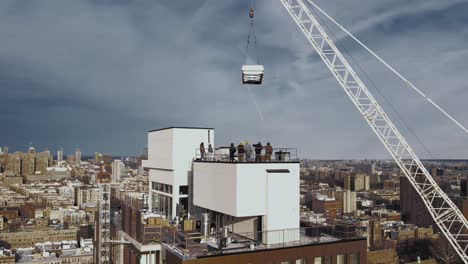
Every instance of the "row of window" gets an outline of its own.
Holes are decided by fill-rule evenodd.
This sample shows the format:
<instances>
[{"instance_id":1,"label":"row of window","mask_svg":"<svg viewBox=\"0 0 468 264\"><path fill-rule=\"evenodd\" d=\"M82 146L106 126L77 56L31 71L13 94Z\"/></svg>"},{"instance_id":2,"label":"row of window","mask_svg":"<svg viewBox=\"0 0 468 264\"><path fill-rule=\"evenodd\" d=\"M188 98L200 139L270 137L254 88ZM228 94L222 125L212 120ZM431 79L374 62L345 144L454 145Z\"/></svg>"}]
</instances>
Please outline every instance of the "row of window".
<instances>
[{"instance_id":1,"label":"row of window","mask_svg":"<svg viewBox=\"0 0 468 264\"><path fill-rule=\"evenodd\" d=\"M158 191L164 192L165 193L172 194L172 185L165 184L154 182L152 182L152 189Z\"/></svg>"},{"instance_id":2,"label":"row of window","mask_svg":"<svg viewBox=\"0 0 468 264\"><path fill-rule=\"evenodd\" d=\"M337 255L336 258L336 263L339 264L359 264L359 254L357 253L353 253L348 256L350 256L350 260L348 263L347 259L347 255ZM314 264L332 264L332 257L330 256L322 256L320 257L315 257L313 263ZM298 259L294 261L285 261L279 263L281 264L307 264L307 263L306 259Z\"/></svg>"},{"instance_id":3,"label":"row of window","mask_svg":"<svg viewBox=\"0 0 468 264\"><path fill-rule=\"evenodd\" d=\"M152 189L158 191L164 192L165 193L172 194L173 187L172 186L172 185L163 184L163 183L152 182ZM188 195L188 186L180 186L179 189L179 194L182 195Z\"/></svg>"}]
</instances>

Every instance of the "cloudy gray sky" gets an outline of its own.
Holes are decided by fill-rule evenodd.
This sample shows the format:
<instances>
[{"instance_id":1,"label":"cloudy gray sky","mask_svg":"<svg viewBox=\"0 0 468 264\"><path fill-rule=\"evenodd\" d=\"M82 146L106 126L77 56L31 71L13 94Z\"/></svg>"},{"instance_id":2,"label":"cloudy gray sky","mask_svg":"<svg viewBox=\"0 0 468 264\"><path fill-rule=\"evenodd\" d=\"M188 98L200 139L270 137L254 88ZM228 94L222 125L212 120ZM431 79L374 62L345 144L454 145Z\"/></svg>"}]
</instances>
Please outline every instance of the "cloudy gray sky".
<instances>
[{"instance_id":1,"label":"cloudy gray sky","mask_svg":"<svg viewBox=\"0 0 468 264\"><path fill-rule=\"evenodd\" d=\"M309 45L278 0L255 0L258 44L266 70L264 85L251 89L265 118L261 121L248 91L240 84L240 68L246 59L245 48L249 22L247 1L229 0L152 1L148 0L51 1L2 0L0 6L0 145L7 145L14 150L25 150L31 140L37 148L49 147L52 151L62 146L68 154L78 147L85 153L103 152L118 155L140 154L146 143L146 131L167 126L207 126L216 128L216 144L221 145L243 139L270 141L276 146L298 147L301 157L322 159L343 158L383 158L388 157L381 145ZM468 125L467 99L468 41L468 0L316 0L319 5L427 93L464 124ZM422 158L468 158L468 137L372 58L327 22L328 27L396 109L431 152L431 157L400 121L394 120ZM376 94L392 118L396 116L382 97Z\"/></svg>"}]
</instances>

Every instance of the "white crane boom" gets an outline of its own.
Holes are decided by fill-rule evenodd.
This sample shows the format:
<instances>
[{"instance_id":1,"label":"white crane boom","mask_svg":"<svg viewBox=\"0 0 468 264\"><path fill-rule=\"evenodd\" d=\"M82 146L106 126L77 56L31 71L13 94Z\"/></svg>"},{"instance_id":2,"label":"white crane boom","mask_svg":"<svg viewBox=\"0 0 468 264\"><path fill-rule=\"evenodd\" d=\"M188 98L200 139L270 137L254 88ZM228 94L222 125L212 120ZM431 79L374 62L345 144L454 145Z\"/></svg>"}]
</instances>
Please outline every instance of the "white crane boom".
<instances>
[{"instance_id":1,"label":"white crane boom","mask_svg":"<svg viewBox=\"0 0 468 264\"><path fill-rule=\"evenodd\" d=\"M352 101L358 110L383 144L405 175L424 203L435 222L448 241L464 262L468 264L468 257L466 253L468 246L468 222L458 208L436 183L415 153L358 76L313 15L303 0L280 0L306 37Z\"/></svg>"}]
</instances>

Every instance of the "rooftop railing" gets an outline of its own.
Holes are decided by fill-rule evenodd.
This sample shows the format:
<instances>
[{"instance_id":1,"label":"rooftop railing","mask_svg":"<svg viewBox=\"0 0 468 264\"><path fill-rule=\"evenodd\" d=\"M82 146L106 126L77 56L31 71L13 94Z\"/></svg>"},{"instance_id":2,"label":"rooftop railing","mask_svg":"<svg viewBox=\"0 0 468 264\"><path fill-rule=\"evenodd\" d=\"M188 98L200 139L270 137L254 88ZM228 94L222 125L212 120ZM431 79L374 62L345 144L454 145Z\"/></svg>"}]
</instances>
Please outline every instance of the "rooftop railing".
<instances>
[{"instance_id":1,"label":"rooftop railing","mask_svg":"<svg viewBox=\"0 0 468 264\"><path fill-rule=\"evenodd\" d=\"M252 145L252 151L250 152L244 151L243 153L239 153L239 150L236 146L236 151L233 156L230 153L230 147L221 147L214 149L211 153L207 147L205 148L205 152L203 153L198 149L195 150L195 160L199 161L218 162L232 162L243 163L266 162L294 162L299 161L296 148L273 148L270 152L264 145L260 153L261 154L256 154L255 148Z\"/></svg>"},{"instance_id":2,"label":"rooftop railing","mask_svg":"<svg viewBox=\"0 0 468 264\"><path fill-rule=\"evenodd\" d=\"M198 233L186 233L184 237L178 237L174 229L167 237L174 237L174 240L166 240L165 244L169 246L172 251L180 255L184 259L189 259L202 256L215 255L219 255L247 251L272 249L273 248L283 248L307 245L326 243L350 240L362 239L364 237L355 231L345 235L342 230L338 230L332 227L326 230L319 227L304 227L295 229L286 229L245 233L237 233L229 232L227 239L221 234L212 235L207 239L207 243L201 243L206 239Z\"/></svg>"}]
</instances>

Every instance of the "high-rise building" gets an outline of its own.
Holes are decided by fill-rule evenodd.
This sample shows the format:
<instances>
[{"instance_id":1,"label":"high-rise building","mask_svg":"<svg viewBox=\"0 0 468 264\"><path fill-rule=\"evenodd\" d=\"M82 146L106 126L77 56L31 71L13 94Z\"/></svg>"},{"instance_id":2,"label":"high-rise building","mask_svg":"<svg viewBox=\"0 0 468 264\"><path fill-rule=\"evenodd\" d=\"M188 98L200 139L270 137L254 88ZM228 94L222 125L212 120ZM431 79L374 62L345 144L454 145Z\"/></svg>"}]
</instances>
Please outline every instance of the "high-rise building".
<instances>
[{"instance_id":1,"label":"high-rise building","mask_svg":"<svg viewBox=\"0 0 468 264\"><path fill-rule=\"evenodd\" d=\"M346 190L355 191L354 177L353 177L350 175L346 175L344 178L344 189Z\"/></svg>"},{"instance_id":2,"label":"high-rise building","mask_svg":"<svg viewBox=\"0 0 468 264\"><path fill-rule=\"evenodd\" d=\"M356 192L352 192L349 190L345 190L343 193L343 213L350 213L354 212L357 208L356 197Z\"/></svg>"},{"instance_id":3,"label":"high-rise building","mask_svg":"<svg viewBox=\"0 0 468 264\"><path fill-rule=\"evenodd\" d=\"M82 156L81 157L81 152L80 148L77 148L75 151L75 160L76 164L79 164L77 165L81 164L81 160Z\"/></svg>"},{"instance_id":4,"label":"high-rise building","mask_svg":"<svg viewBox=\"0 0 468 264\"><path fill-rule=\"evenodd\" d=\"M460 185L460 191L461 191L460 195L463 197L468 197L468 182L466 178L462 179L461 178Z\"/></svg>"},{"instance_id":5,"label":"high-rise building","mask_svg":"<svg viewBox=\"0 0 468 264\"><path fill-rule=\"evenodd\" d=\"M124 171L124 165L122 161L120 160L114 160L112 163L112 173L111 178L112 182L118 182L121 180L123 169Z\"/></svg>"},{"instance_id":6,"label":"high-rise building","mask_svg":"<svg viewBox=\"0 0 468 264\"><path fill-rule=\"evenodd\" d=\"M46 174L47 170L47 169L51 164L50 165L51 161L50 153L48 152L44 152L40 153L37 153L35 156L35 172L39 173L43 175Z\"/></svg>"},{"instance_id":7,"label":"high-rise building","mask_svg":"<svg viewBox=\"0 0 468 264\"><path fill-rule=\"evenodd\" d=\"M370 189L370 179L369 175L363 174L357 174L355 175L346 175L344 178L344 188L345 190L356 191L365 191Z\"/></svg>"},{"instance_id":8,"label":"high-rise building","mask_svg":"<svg viewBox=\"0 0 468 264\"><path fill-rule=\"evenodd\" d=\"M354 180L355 190L358 191L365 191L370 189L370 179L369 175L365 174L358 174L354 176Z\"/></svg>"},{"instance_id":9,"label":"high-rise building","mask_svg":"<svg viewBox=\"0 0 468 264\"><path fill-rule=\"evenodd\" d=\"M86 186L77 186L74 193L75 199L75 205L81 207L83 204L88 203L97 203L99 198L99 189L94 187Z\"/></svg>"},{"instance_id":10,"label":"high-rise building","mask_svg":"<svg viewBox=\"0 0 468 264\"><path fill-rule=\"evenodd\" d=\"M60 165L63 161L63 155L64 153L62 148L60 148L57 152L57 161Z\"/></svg>"},{"instance_id":11,"label":"high-rise building","mask_svg":"<svg viewBox=\"0 0 468 264\"><path fill-rule=\"evenodd\" d=\"M22 171L21 158L21 154L20 152L16 152L13 154L8 156L5 170L11 173L16 176L21 176L23 175Z\"/></svg>"},{"instance_id":12,"label":"high-rise building","mask_svg":"<svg viewBox=\"0 0 468 264\"><path fill-rule=\"evenodd\" d=\"M35 151L33 151L30 149L29 153L21 154L21 167L22 175L34 175L36 170L35 161L35 154L34 156Z\"/></svg>"},{"instance_id":13,"label":"high-rise building","mask_svg":"<svg viewBox=\"0 0 468 264\"><path fill-rule=\"evenodd\" d=\"M405 223L414 224L420 227L436 226L434 221L428 210L425 205L422 199L417 193L414 189L409 180L405 177L400 177L400 195L401 217Z\"/></svg>"}]
</instances>

